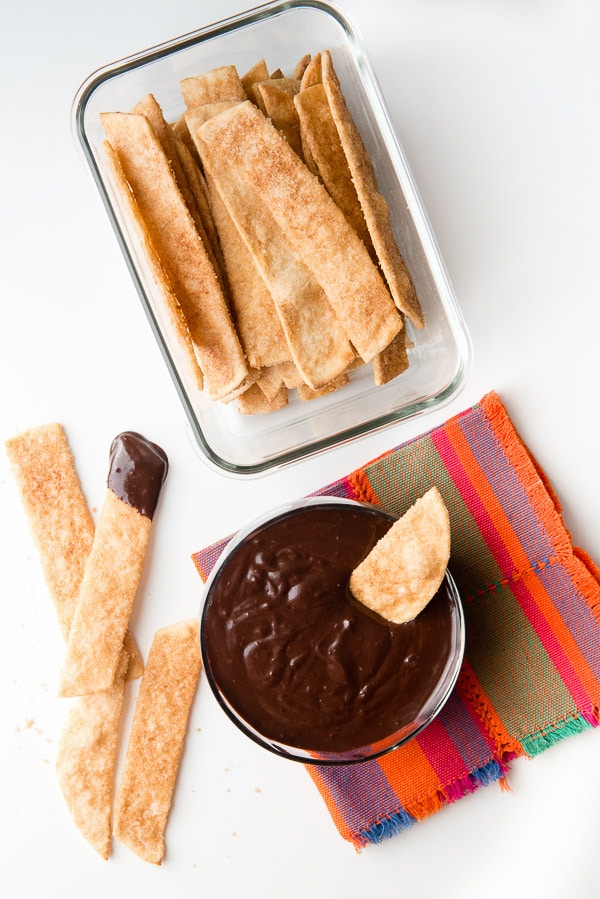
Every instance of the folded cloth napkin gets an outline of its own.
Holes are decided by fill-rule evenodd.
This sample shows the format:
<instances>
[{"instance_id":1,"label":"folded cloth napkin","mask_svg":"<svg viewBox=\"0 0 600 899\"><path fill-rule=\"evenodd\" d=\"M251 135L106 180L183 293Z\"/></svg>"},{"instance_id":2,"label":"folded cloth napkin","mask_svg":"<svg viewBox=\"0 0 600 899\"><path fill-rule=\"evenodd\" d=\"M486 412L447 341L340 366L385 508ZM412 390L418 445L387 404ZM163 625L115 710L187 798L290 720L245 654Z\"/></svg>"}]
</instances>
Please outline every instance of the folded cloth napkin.
<instances>
[{"instance_id":1,"label":"folded cloth napkin","mask_svg":"<svg viewBox=\"0 0 600 899\"><path fill-rule=\"evenodd\" d=\"M359 848L399 832L481 786L497 781L504 785L509 762L519 756L533 757L560 740L600 722L600 570L583 550L574 547L561 517L560 505L545 476L516 431L498 395L492 392L471 408L421 436L390 451L316 493L376 503L399 516L432 485L437 485L450 512L452 543L450 567L462 597L466 623L466 652L457 686L440 714L419 736L378 760L340 767L306 766L342 836ZM228 540L222 541L192 557L202 578L206 578Z\"/></svg>"}]
</instances>

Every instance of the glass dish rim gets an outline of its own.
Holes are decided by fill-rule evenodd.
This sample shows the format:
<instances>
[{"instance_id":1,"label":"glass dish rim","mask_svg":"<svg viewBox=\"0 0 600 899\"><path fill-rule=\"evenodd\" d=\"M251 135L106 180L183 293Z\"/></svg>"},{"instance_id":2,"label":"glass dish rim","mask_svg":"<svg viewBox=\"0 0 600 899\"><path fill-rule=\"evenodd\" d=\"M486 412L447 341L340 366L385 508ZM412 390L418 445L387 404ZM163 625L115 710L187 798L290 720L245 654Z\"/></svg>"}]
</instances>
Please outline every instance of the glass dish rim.
<instances>
[{"instance_id":1,"label":"glass dish rim","mask_svg":"<svg viewBox=\"0 0 600 899\"><path fill-rule=\"evenodd\" d=\"M234 478L260 477L378 432L391 426L445 406L463 389L471 370L473 358L471 338L457 301L434 233L390 116L386 103L359 32L349 16L334 3L323 0L272 0L124 57L95 70L82 82L73 99L71 110L71 126L75 141L83 155L97 189L151 329L177 393L184 415L187 435L195 451L205 465L214 472ZM254 24L277 14L304 8L316 10L334 18L343 30L356 56L365 88L377 98L377 113L383 116L394 151L402 161L414 201L412 219L418 218L435 256L428 258L445 288L443 311L448 320L456 351L456 365L452 376L442 388L397 408L378 413L373 418L346 426L337 433L318 436L261 460L243 463L226 458L212 447L166 342L140 274L86 131L84 120L87 103L95 91L111 79L211 39Z\"/></svg>"},{"instance_id":2,"label":"glass dish rim","mask_svg":"<svg viewBox=\"0 0 600 899\"><path fill-rule=\"evenodd\" d=\"M457 682L462 665L466 642L466 627L463 606L458 588L450 570L446 569L444 580L454 604L456 618L455 655L434 693L439 695L435 704L422 722L391 745L358 757L330 758L312 757L305 751L293 747L283 746L262 736L244 720L226 701L211 672L206 645L205 624L207 604L213 584L224 562L248 536L265 525L301 509L319 506L357 506L368 509L393 520L397 517L379 505L362 501L328 495L307 497L287 502L273 508L254 518L233 535L217 559L203 587L199 616L199 631L200 651L204 672L212 694L218 705L234 725L248 738L265 750L289 761L315 766L337 767L358 764L378 759L397 749L419 735L439 714L448 700ZM331 753L338 756L342 753Z\"/></svg>"}]
</instances>

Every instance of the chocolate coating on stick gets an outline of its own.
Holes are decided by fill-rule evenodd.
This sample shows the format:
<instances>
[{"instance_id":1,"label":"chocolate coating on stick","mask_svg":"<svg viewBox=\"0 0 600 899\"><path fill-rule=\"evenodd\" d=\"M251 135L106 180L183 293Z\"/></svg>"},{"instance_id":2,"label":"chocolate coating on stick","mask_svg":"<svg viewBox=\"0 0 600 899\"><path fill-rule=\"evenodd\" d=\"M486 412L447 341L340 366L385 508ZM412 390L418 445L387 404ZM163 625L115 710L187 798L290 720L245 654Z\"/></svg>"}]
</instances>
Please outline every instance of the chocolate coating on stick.
<instances>
[{"instance_id":1,"label":"chocolate coating on stick","mask_svg":"<svg viewBox=\"0 0 600 899\"><path fill-rule=\"evenodd\" d=\"M162 448L135 432L124 432L116 436L111 445L109 474L107 484L116 496L151 520L157 505L160 492L168 471L168 459Z\"/></svg>"}]
</instances>

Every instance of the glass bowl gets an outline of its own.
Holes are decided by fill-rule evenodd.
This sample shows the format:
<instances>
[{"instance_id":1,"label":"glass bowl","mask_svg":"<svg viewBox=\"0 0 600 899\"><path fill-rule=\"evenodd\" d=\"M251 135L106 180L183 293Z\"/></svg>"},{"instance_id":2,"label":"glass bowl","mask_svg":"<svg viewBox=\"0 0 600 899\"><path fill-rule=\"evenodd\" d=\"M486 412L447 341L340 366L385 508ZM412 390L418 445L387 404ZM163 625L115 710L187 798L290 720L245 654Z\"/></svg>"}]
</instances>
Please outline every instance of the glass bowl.
<instances>
[{"instance_id":1,"label":"glass bowl","mask_svg":"<svg viewBox=\"0 0 600 899\"><path fill-rule=\"evenodd\" d=\"M449 570L438 593L412 623L398 625L387 623L352 598L347 585L351 572L395 518L377 506L329 497L316 497L287 504L250 523L229 542L206 583L200 617L201 654L208 683L221 708L241 731L267 750L288 759L309 764L346 765L379 757L415 737L442 709L456 683L464 652L464 618L459 594Z\"/></svg>"},{"instance_id":2,"label":"glass bowl","mask_svg":"<svg viewBox=\"0 0 600 899\"><path fill-rule=\"evenodd\" d=\"M463 385L470 366L470 340L435 239L368 57L355 29L336 7L322 2L291 2L270 3L162 44L98 70L82 84L73 102L72 119L74 133L103 201L143 305L177 389L193 441L204 461L221 472L242 476L261 474L438 407L451 399ZM374 386L371 363L351 371L349 384L327 396L303 402L290 390L290 403L283 409L259 415L241 415L234 404L213 403L186 375L185 366L163 312L157 289L134 228L123 211L103 149L104 135L99 116L104 111L128 111L149 92L155 95L168 121L176 121L185 109L179 80L227 64L234 64L241 76L263 57L271 70L278 66L288 75L303 55L329 48L347 102L374 165L380 191L388 202L392 227L419 296L427 327L420 331L407 324L411 347L408 370L384 386Z\"/></svg>"}]
</instances>

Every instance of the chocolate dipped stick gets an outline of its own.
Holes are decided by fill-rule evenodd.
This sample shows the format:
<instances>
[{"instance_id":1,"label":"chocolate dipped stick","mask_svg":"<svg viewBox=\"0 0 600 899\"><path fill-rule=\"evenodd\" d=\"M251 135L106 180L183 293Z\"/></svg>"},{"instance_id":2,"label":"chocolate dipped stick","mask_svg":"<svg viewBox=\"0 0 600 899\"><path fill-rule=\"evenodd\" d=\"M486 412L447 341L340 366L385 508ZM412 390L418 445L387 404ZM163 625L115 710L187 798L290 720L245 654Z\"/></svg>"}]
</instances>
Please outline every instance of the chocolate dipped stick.
<instances>
[{"instance_id":1,"label":"chocolate dipped stick","mask_svg":"<svg viewBox=\"0 0 600 899\"><path fill-rule=\"evenodd\" d=\"M163 450L137 433L125 432L116 437L111 446L107 493L97 524L92 547L87 560L69 635L60 686L60 696L74 696L100 692L109 688L114 682L124 638L144 565L153 517L168 468L168 460Z\"/></svg>"},{"instance_id":2,"label":"chocolate dipped stick","mask_svg":"<svg viewBox=\"0 0 600 899\"><path fill-rule=\"evenodd\" d=\"M6 440L6 449L40 561L43 573L63 637L67 641L87 560L93 544L94 524L76 471L74 459L63 426L59 423L50 423L33 428ZM124 645L129 657L128 679L139 677L144 670L141 655L131 635L126 633Z\"/></svg>"}]
</instances>

